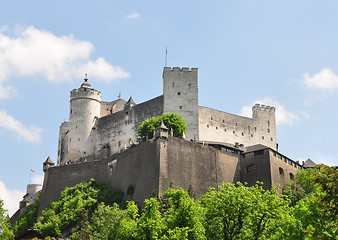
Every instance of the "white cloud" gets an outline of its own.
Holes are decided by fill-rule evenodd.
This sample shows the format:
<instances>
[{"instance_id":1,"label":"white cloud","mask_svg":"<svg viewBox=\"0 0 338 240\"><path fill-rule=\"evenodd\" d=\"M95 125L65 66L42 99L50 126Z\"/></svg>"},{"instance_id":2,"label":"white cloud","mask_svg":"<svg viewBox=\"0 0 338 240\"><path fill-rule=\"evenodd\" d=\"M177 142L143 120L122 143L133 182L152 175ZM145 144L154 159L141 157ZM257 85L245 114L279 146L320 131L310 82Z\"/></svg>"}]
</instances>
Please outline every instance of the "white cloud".
<instances>
[{"instance_id":1,"label":"white cloud","mask_svg":"<svg viewBox=\"0 0 338 240\"><path fill-rule=\"evenodd\" d=\"M309 73L307 73L303 74L303 80L306 85L310 88L313 88L323 90L338 88L338 77L332 70L328 68L324 68L316 74L315 75L311 77Z\"/></svg>"},{"instance_id":2,"label":"white cloud","mask_svg":"<svg viewBox=\"0 0 338 240\"><path fill-rule=\"evenodd\" d=\"M0 127L1 127L11 132L20 140L36 143L40 143L41 141L41 134L43 131L42 129L38 127L33 125L28 127L24 126L21 122L17 120L12 116L8 114L5 110L0 110Z\"/></svg>"},{"instance_id":3,"label":"white cloud","mask_svg":"<svg viewBox=\"0 0 338 240\"><path fill-rule=\"evenodd\" d=\"M1 198L4 202L4 209L7 209L10 216L12 216L19 208L19 202L22 200L25 193L24 191L13 189L15 190L10 190L6 188L6 186L4 182L0 181L0 200Z\"/></svg>"},{"instance_id":4,"label":"white cloud","mask_svg":"<svg viewBox=\"0 0 338 240\"><path fill-rule=\"evenodd\" d=\"M33 176L32 177L32 182L30 183L35 184L39 184L43 185L44 176L42 175L35 175Z\"/></svg>"},{"instance_id":5,"label":"white cloud","mask_svg":"<svg viewBox=\"0 0 338 240\"><path fill-rule=\"evenodd\" d=\"M252 104L248 106L244 106L241 110L241 115L248 117L252 117L252 106L257 103L272 106L276 108L276 124L279 125L287 124L288 125L293 125L294 122L300 120L300 118L295 114L286 110L286 109L283 105L269 97L265 97L265 98L261 100L257 100Z\"/></svg>"},{"instance_id":6,"label":"white cloud","mask_svg":"<svg viewBox=\"0 0 338 240\"><path fill-rule=\"evenodd\" d=\"M14 93L14 89L10 86L4 86L4 82L12 75L23 76L39 75L44 77L51 82L57 82L68 81L74 78L81 76L85 73L97 78L94 80L102 80L109 81L121 78L129 77L129 73L117 66L113 66L104 59L100 57L94 62L90 60L90 56L94 51L94 47L91 42L78 40L71 35L58 37L47 31L37 29L32 26L19 30L16 37L11 37L4 34L5 30L0 30L0 99L9 97ZM89 69L84 68L89 67Z\"/></svg>"},{"instance_id":7,"label":"white cloud","mask_svg":"<svg viewBox=\"0 0 338 240\"><path fill-rule=\"evenodd\" d=\"M136 12L132 12L132 13L127 15L126 17L132 19L136 19L140 17L140 14Z\"/></svg>"}]
</instances>

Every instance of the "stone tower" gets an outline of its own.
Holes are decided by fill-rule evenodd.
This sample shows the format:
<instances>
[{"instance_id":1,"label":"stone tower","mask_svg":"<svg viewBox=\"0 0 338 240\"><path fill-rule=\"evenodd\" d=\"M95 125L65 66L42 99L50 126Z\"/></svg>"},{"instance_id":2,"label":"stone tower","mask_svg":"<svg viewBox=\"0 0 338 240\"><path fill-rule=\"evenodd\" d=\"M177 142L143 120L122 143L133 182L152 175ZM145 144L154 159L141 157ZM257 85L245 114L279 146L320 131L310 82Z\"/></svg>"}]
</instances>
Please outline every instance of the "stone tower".
<instances>
[{"instance_id":1,"label":"stone tower","mask_svg":"<svg viewBox=\"0 0 338 240\"><path fill-rule=\"evenodd\" d=\"M257 124L257 131L260 135L259 134L259 138L263 138L261 140L262 144L267 146L273 149L278 151L276 141L276 132L275 111L275 107L268 106L261 104L255 104L252 108L252 115L253 119L258 119Z\"/></svg>"},{"instance_id":2,"label":"stone tower","mask_svg":"<svg viewBox=\"0 0 338 240\"><path fill-rule=\"evenodd\" d=\"M186 136L188 140L192 139L199 140L199 136L198 95L198 68L191 68L191 69L183 67L184 68L175 67L171 68L169 67L165 67L163 73L163 85L164 107L164 113L176 113L182 116L182 118L186 121L188 128Z\"/></svg>"},{"instance_id":3,"label":"stone tower","mask_svg":"<svg viewBox=\"0 0 338 240\"><path fill-rule=\"evenodd\" d=\"M80 88L72 90L70 96L70 113L69 122L68 145L68 160L75 162L81 158L89 155L95 153L95 138L93 129L96 121L100 116L101 93L97 90L93 89L89 83L86 75L85 79Z\"/></svg>"}]
</instances>

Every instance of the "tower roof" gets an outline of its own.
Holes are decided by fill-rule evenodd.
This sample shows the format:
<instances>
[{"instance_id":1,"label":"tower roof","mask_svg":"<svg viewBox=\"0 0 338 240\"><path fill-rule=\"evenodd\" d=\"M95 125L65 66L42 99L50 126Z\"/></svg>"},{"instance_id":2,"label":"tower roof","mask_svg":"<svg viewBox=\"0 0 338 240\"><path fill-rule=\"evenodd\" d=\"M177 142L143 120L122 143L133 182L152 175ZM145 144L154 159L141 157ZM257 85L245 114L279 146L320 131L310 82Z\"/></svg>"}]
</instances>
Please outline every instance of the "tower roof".
<instances>
[{"instance_id":1,"label":"tower roof","mask_svg":"<svg viewBox=\"0 0 338 240\"><path fill-rule=\"evenodd\" d=\"M49 156L48 157L44 163L45 164L53 164L54 166L54 163Z\"/></svg>"},{"instance_id":2,"label":"tower roof","mask_svg":"<svg viewBox=\"0 0 338 240\"><path fill-rule=\"evenodd\" d=\"M126 104L129 104L127 103L132 104L136 105L136 104L132 98L131 95L130 97Z\"/></svg>"},{"instance_id":3,"label":"tower roof","mask_svg":"<svg viewBox=\"0 0 338 240\"><path fill-rule=\"evenodd\" d=\"M85 75L84 81L81 85L81 88L92 88L88 81L88 78L86 73Z\"/></svg>"}]
</instances>

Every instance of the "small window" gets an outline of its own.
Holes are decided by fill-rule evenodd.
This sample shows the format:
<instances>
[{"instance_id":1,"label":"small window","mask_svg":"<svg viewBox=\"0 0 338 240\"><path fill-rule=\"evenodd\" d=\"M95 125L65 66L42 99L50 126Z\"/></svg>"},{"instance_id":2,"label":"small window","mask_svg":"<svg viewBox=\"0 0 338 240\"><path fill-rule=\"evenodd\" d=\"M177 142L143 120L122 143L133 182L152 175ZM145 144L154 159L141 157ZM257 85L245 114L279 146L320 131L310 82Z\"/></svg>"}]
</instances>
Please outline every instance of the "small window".
<instances>
[{"instance_id":1,"label":"small window","mask_svg":"<svg viewBox=\"0 0 338 240\"><path fill-rule=\"evenodd\" d=\"M218 130L218 127L216 127L216 130Z\"/></svg>"},{"instance_id":2,"label":"small window","mask_svg":"<svg viewBox=\"0 0 338 240\"><path fill-rule=\"evenodd\" d=\"M173 87L175 87L175 83L173 81L172 86Z\"/></svg>"},{"instance_id":3,"label":"small window","mask_svg":"<svg viewBox=\"0 0 338 240\"><path fill-rule=\"evenodd\" d=\"M181 92L178 92L177 95L181 95Z\"/></svg>"},{"instance_id":4,"label":"small window","mask_svg":"<svg viewBox=\"0 0 338 240\"><path fill-rule=\"evenodd\" d=\"M270 122L268 120L268 128L270 126Z\"/></svg>"},{"instance_id":5,"label":"small window","mask_svg":"<svg viewBox=\"0 0 338 240\"><path fill-rule=\"evenodd\" d=\"M72 108L70 112L72 115Z\"/></svg>"},{"instance_id":6,"label":"small window","mask_svg":"<svg viewBox=\"0 0 338 240\"><path fill-rule=\"evenodd\" d=\"M235 131L233 131L233 134L235 134Z\"/></svg>"},{"instance_id":7,"label":"small window","mask_svg":"<svg viewBox=\"0 0 338 240\"><path fill-rule=\"evenodd\" d=\"M189 85L189 89L191 87L191 83L189 83L188 87Z\"/></svg>"},{"instance_id":8,"label":"small window","mask_svg":"<svg viewBox=\"0 0 338 240\"><path fill-rule=\"evenodd\" d=\"M255 126L254 129L255 133L257 129Z\"/></svg>"},{"instance_id":9,"label":"small window","mask_svg":"<svg viewBox=\"0 0 338 240\"><path fill-rule=\"evenodd\" d=\"M269 128L267 129L268 133L270 133L270 129Z\"/></svg>"},{"instance_id":10,"label":"small window","mask_svg":"<svg viewBox=\"0 0 338 240\"><path fill-rule=\"evenodd\" d=\"M213 120L213 117L211 117L211 120Z\"/></svg>"},{"instance_id":11,"label":"small window","mask_svg":"<svg viewBox=\"0 0 338 240\"><path fill-rule=\"evenodd\" d=\"M209 125L207 123L207 128L209 128Z\"/></svg>"},{"instance_id":12,"label":"small window","mask_svg":"<svg viewBox=\"0 0 338 240\"><path fill-rule=\"evenodd\" d=\"M239 126L238 125L236 121L235 126Z\"/></svg>"},{"instance_id":13,"label":"small window","mask_svg":"<svg viewBox=\"0 0 338 240\"><path fill-rule=\"evenodd\" d=\"M256 164L251 164L253 165L248 166L246 169L247 174L257 173L258 169L258 168Z\"/></svg>"},{"instance_id":14,"label":"small window","mask_svg":"<svg viewBox=\"0 0 338 240\"><path fill-rule=\"evenodd\" d=\"M71 138L70 137L69 142L71 142Z\"/></svg>"},{"instance_id":15,"label":"small window","mask_svg":"<svg viewBox=\"0 0 338 240\"><path fill-rule=\"evenodd\" d=\"M225 123L224 119L223 122L224 123Z\"/></svg>"},{"instance_id":16,"label":"small window","mask_svg":"<svg viewBox=\"0 0 338 240\"><path fill-rule=\"evenodd\" d=\"M126 115L128 115L128 112L125 112Z\"/></svg>"},{"instance_id":17,"label":"small window","mask_svg":"<svg viewBox=\"0 0 338 240\"><path fill-rule=\"evenodd\" d=\"M242 136L244 136L244 133L242 131Z\"/></svg>"},{"instance_id":18,"label":"small window","mask_svg":"<svg viewBox=\"0 0 338 240\"><path fill-rule=\"evenodd\" d=\"M273 141L273 138L271 138L271 141Z\"/></svg>"},{"instance_id":19,"label":"small window","mask_svg":"<svg viewBox=\"0 0 338 240\"><path fill-rule=\"evenodd\" d=\"M78 138L78 141L80 141L80 138Z\"/></svg>"},{"instance_id":20,"label":"small window","mask_svg":"<svg viewBox=\"0 0 338 240\"><path fill-rule=\"evenodd\" d=\"M179 109L182 109L182 106L179 106Z\"/></svg>"},{"instance_id":21,"label":"small window","mask_svg":"<svg viewBox=\"0 0 338 240\"><path fill-rule=\"evenodd\" d=\"M290 179L293 180L296 178L294 176L291 172L290 174Z\"/></svg>"},{"instance_id":22,"label":"small window","mask_svg":"<svg viewBox=\"0 0 338 240\"><path fill-rule=\"evenodd\" d=\"M276 156L276 152L273 151L273 156L277 157Z\"/></svg>"},{"instance_id":23,"label":"small window","mask_svg":"<svg viewBox=\"0 0 338 240\"><path fill-rule=\"evenodd\" d=\"M279 167L279 174L283 176L284 176L284 172L283 168Z\"/></svg>"},{"instance_id":24,"label":"small window","mask_svg":"<svg viewBox=\"0 0 338 240\"><path fill-rule=\"evenodd\" d=\"M251 137L253 137L253 134L251 134Z\"/></svg>"},{"instance_id":25,"label":"small window","mask_svg":"<svg viewBox=\"0 0 338 240\"><path fill-rule=\"evenodd\" d=\"M264 140L264 136L262 136L262 140Z\"/></svg>"},{"instance_id":26,"label":"small window","mask_svg":"<svg viewBox=\"0 0 338 240\"><path fill-rule=\"evenodd\" d=\"M226 128L225 127L224 131L227 132Z\"/></svg>"}]
</instances>

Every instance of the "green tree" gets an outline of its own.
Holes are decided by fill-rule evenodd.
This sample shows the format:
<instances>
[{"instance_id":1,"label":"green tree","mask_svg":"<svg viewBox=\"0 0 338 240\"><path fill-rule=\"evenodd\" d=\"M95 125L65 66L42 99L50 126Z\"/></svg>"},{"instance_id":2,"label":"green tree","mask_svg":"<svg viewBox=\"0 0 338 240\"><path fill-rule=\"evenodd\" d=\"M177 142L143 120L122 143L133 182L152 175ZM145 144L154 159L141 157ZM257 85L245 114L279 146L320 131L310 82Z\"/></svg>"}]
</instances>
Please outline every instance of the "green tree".
<instances>
[{"instance_id":1,"label":"green tree","mask_svg":"<svg viewBox=\"0 0 338 240\"><path fill-rule=\"evenodd\" d=\"M300 171L298 171L295 177L295 180L289 180L287 181L287 185L283 191L283 197L290 200L290 206L295 206L299 200L312 195L316 193L318 190L319 185L315 183L314 176L319 173L318 169L308 168L310 169L304 169Z\"/></svg>"},{"instance_id":2,"label":"green tree","mask_svg":"<svg viewBox=\"0 0 338 240\"><path fill-rule=\"evenodd\" d=\"M173 113L166 113L161 116L156 118L154 117L143 121L139 127L138 134L141 140L144 141L148 138L149 139L153 138L153 134L156 127L160 126L161 122L163 122L168 129L173 129L173 136L177 137L182 138L184 132L185 133L186 133L187 127L186 123L180 115Z\"/></svg>"},{"instance_id":3,"label":"green tree","mask_svg":"<svg viewBox=\"0 0 338 240\"><path fill-rule=\"evenodd\" d=\"M282 217L287 211L288 202L278 197L278 193L274 187L271 191L265 191L260 183L252 187L247 187L240 183L235 184L231 183L222 183L218 190L214 188L210 188L208 193L201 197L200 202L202 206L206 209L206 222L205 220L206 235L208 239L269 239L273 237L279 225L276 221Z\"/></svg>"},{"instance_id":4,"label":"green tree","mask_svg":"<svg viewBox=\"0 0 338 240\"><path fill-rule=\"evenodd\" d=\"M14 235L13 232L10 227L10 224L7 217L7 209L6 211L3 207L3 200L0 199L0 240L5 240L14 239Z\"/></svg>"},{"instance_id":5,"label":"green tree","mask_svg":"<svg viewBox=\"0 0 338 240\"><path fill-rule=\"evenodd\" d=\"M101 240L116 239L117 233L121 223L123 219L128 219L127 210L122 210L118 204L114 203L113 206L108 206L101 202L98 206L93 215L91 219L91 226L93 238L95 240Z\"/></svg>"},{"instance_id":6,"label":"green tree","mask_svg":"<svg viewBox=\"0 0 338 240\"><path fill-rule=\"evenodd\" d=\"M29 205L27 208L27 209L23 214L19 216L14 225L13 228L14 233L16 237L24 233L29 229L32 229L33 226L37 220L37 216L39 208L40 202L40 197L41 199L40 193L34 203Z\"/></svg>"},{"instance_id":7,"label":"green tree","mask_svg":"<svg viewBox=\"0 0 338 240\"><path fill-rule=\"evenodd\" d=\"M92 214L100 202L112 205L115 202L119 204L123 204L123 193L113 189L109 186L101 183L97 183L93 178L89 183L81 183L75 186L76 187L67 188L62 192L60 198L45 209L42 213L34 227L40 230L44 235L57 237L61 235L61 233L69 231L73 228L76 228L80 222L83 215L83 210L87 210L90 218Z\"/></svg>"}]
</instances>

